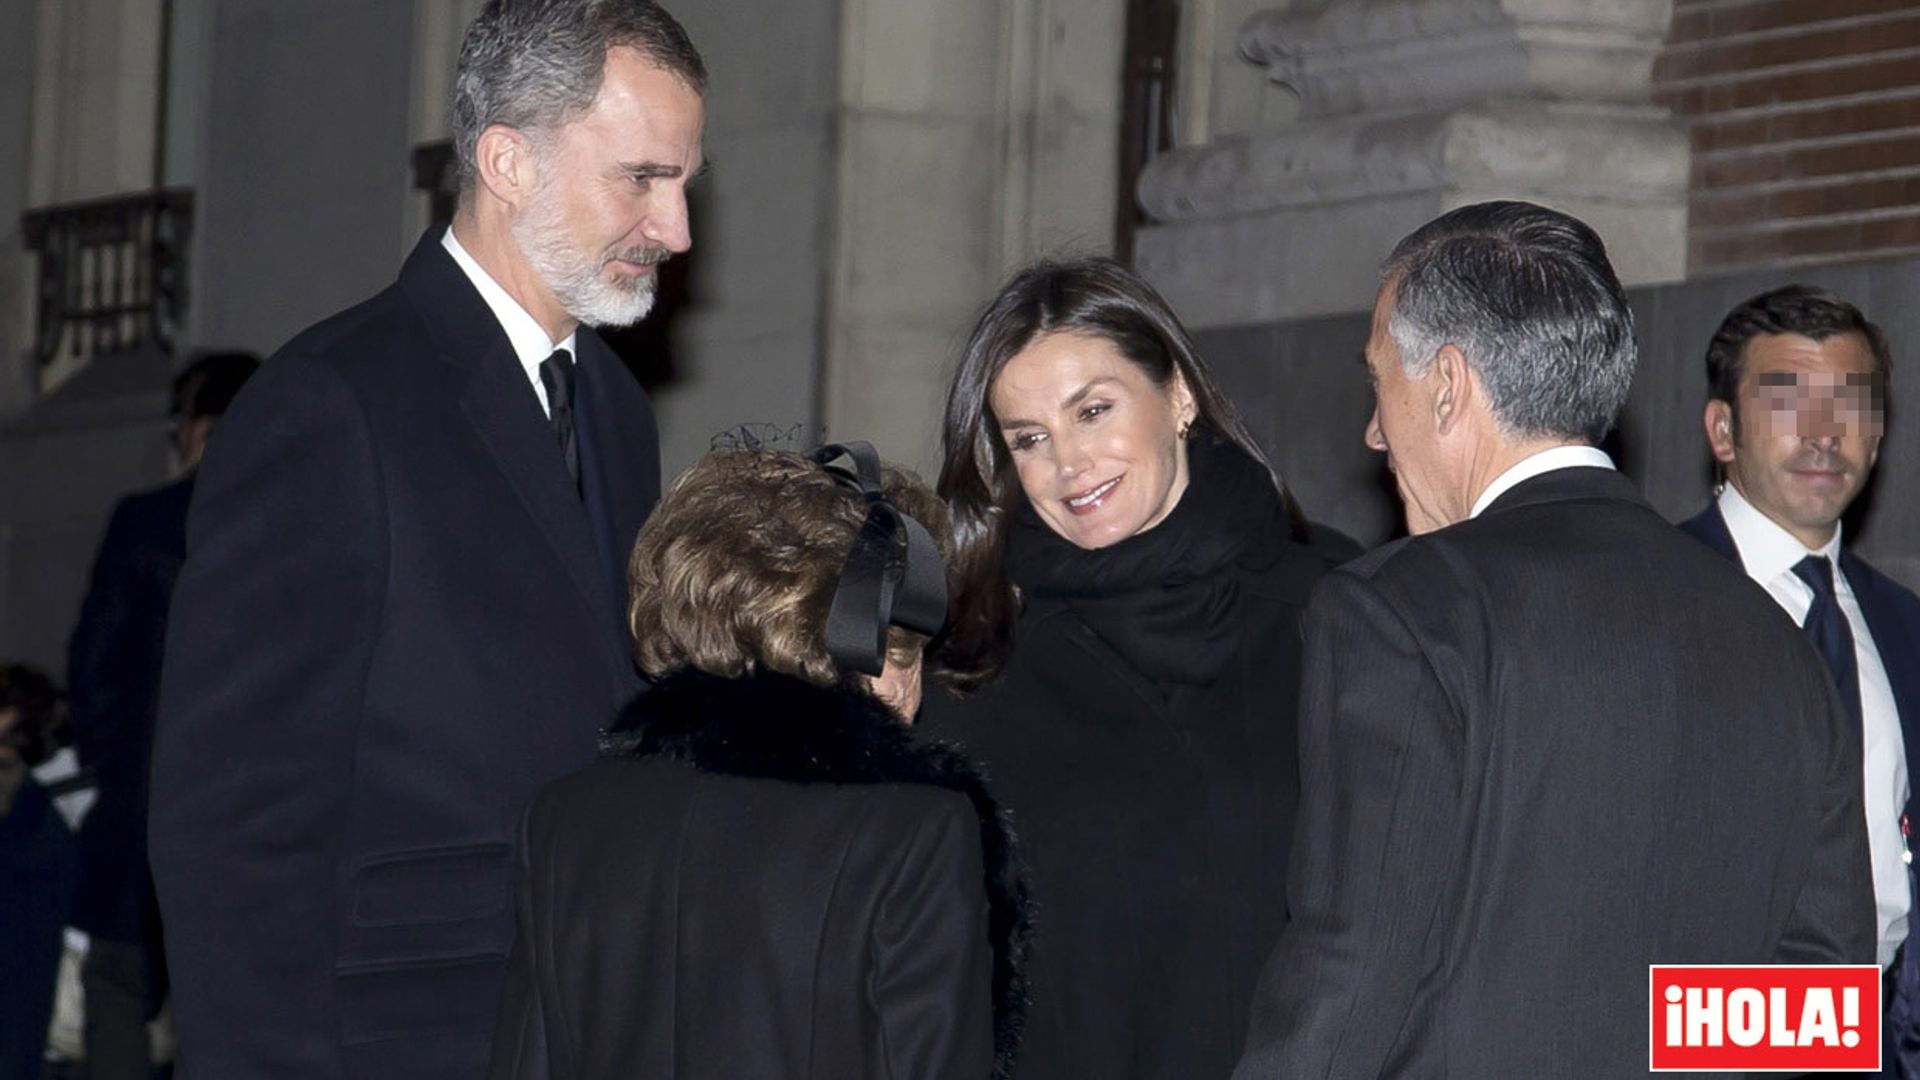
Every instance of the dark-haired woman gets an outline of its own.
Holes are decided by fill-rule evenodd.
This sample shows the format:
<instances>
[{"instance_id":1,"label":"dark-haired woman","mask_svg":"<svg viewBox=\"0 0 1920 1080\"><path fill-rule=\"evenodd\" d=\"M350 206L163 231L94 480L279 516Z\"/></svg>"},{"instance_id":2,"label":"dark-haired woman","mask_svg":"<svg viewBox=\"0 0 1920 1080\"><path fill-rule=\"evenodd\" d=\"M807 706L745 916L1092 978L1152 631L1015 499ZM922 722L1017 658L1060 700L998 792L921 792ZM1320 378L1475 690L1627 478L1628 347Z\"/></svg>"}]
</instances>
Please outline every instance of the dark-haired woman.
<instances>
[{"instance_id":1,"label":"dark-haired woman","mask_svg":"<svg viewBox=\"0 0 1920 1080\"><path fill-rule=\"evenodd\" d=\"M1227 1077L1240 1051L1256 979L1284 918L1284 879L1297 790L1295 711L1303 602L1318 577L1353 548L1342 537L1314 538L1164 301L1147 284L1110 260L1037 264L1014 277L979 319L948 397L940 491L954 514L956 593L941 655L944 681L965 696L928 695L925 725L962 744L984 765L1021 831L1035 900L1034 1001L1018 1074L1038 1078Z\"/></svg>"},{"instance_id":2,"label":"dark-haired woman","mask_svg":"<svg viewBox=\"0 0 1920 1080\"><path fill-rule=\"evenodd\" d=\"M656 680L608 735L602 761L543 790L523 821L515 892L517 932L494 1044L493 1080L980 1079L1004 1074L1018 1039L1025 913L1001 816L965 758L916 739L903 724L918 707L920 650L945 613L944 508L917 477L887 468L857 443L853 469L830 471L801 454L759 451L712 455L679 478L641 532L630 562L630 622L640 667Z\"/></svg>"}]
</instances>

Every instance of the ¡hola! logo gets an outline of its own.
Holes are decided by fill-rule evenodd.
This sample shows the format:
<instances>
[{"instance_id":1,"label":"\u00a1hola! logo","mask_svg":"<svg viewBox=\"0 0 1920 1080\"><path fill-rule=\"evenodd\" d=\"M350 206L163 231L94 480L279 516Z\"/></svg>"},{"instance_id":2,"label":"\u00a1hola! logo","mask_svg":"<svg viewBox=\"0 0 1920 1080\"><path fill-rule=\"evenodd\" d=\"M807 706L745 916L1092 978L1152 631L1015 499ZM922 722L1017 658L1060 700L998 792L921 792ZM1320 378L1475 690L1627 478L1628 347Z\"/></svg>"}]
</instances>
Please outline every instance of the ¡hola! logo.
<instances>
[{"instance_id":1,"label":"\u00a1hola! logo","mask_svg":"<svg viewBox=\"0 0 1920 1080\"><path fill-rule=\"evenodd\" d=\"M1791 965L1651 965L1650 970L1650 1068L1654 1071L1816 1071L1879 1070L1881 970L1875 965L1795 966Z\"/></svg>"}]
</instances>

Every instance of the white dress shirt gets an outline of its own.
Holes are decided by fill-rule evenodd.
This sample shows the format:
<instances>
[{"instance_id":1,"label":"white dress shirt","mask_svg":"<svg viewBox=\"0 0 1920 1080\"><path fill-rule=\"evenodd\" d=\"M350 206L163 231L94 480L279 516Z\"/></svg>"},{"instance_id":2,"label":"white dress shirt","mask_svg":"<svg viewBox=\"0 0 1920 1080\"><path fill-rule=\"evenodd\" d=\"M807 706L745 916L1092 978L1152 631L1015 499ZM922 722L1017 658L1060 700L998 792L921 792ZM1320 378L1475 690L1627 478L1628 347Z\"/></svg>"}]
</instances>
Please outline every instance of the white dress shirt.
<instances>
[{"instance_id":1,"label":"white dress shirt","mask_svg":"<svg viewBox=\"0 0 1920 1080\"><path fill-rule=\"evenodd\" d=\"M474 285L504 330L530 382L544 412L551 414L545 390L539 376L540 365L558 348L566 349L577 358L576 333L570 333L561 342L553 343L539 322L516 301L480 266L456 239L451 227L443 235L443 246Z\"/></svg>"},{"instance_id":2,"label":"white dress shirt","mask_svg":"<svg viewBox=\"0 0 1920 1080\"><path fill-rule=\"evenodd\" d=\"M1532 454L1511 466L1492 481L1476 500L1468 517L1477 517L1501 495L1524 481L1551 471L1573 467L1598 467L1612 470L1617 467L1604 451L1589 445L1555 447Z\"/></svg>"},{"instance_id":3,"label":"white dress shirt","mask_svg":"<svg viewBox=\"0 0 1920 1080\"><path fill-rule=\"evenodd\" d=\"M1813 601L1813 590L1791 570L1808 555L1824 556L1833 563L1836 598L1853 634L1863 725L1864 797L1878 918L1878 960L1885 968L1908 935L1910 900L1901 818L1909 790L1902 732L1890 681L1854 592L1840 567L1841 531L1837 525L1831 540L1819 550L1808 550L1797 539L1750 504L1732 484L1726 484L1717 503L1746 570L1798 624L1804 625Z\"/></svg>"}]
</instances>

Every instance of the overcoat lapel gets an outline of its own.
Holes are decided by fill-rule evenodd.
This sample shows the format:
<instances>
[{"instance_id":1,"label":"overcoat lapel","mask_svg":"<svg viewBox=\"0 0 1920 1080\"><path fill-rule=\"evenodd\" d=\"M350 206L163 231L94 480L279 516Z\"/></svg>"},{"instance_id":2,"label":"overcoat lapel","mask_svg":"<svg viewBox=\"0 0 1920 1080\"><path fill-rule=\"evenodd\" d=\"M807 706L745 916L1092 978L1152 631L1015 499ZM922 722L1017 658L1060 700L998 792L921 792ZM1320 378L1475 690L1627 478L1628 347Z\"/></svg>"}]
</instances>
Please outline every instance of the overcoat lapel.
<instances>
[{"instance_id":1,"label":"overcoat lapel","mask_svg":"<svg viewBox=\"0 0 1920 1080\"><path fill-rule=\"evenodd\" d=\"M611 382L632 377L616 354L592 329L582 327L576 337L581 388L578 403L583 441L582 484L590 519L595 524L605 577L602 586L618 601L626 595L626 566L634 540L658 497L659 479L656 468L649 475L642 464L656 461L657 437L650 412L643 406L630 412L621 410L617 402L637 397L630 389L623 396Z\"/></svg>"},{"instance_id":2,"label":"overcoat lapel","mask_svg":"<svg viewBox=\"0 0 1920 1080\"><path fill-rule=\"evenodd\" d=\"M553 432L498 320L441 244L441 230L432 230L423 238L403 268L399 282L432 335L448 368L462 410L553 552L596 625L618 624L618 617L605 583L601 550ZM625 664L625 653L616 647L608 649Z\"/></svg>"}]
</instances>

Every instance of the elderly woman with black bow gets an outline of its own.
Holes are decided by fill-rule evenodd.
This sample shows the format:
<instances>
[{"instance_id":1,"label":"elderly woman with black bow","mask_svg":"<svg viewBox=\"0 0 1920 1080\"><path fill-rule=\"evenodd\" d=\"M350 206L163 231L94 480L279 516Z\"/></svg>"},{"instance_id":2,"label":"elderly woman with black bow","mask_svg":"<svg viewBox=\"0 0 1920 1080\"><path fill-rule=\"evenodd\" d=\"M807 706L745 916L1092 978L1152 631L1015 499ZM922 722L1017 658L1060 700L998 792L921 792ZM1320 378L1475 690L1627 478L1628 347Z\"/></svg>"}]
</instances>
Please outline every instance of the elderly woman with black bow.
<instances>
[{"instance_id":1,"label":"elderly woman with black bow","mask_svg":"<svg viewBox=\"0 0 1920 1080\"><path fill-rule=\"evenodd\" d=\"M920 649L945 618L944 509L924 484L857 443L803 454L755 451L711 455L678 479L641 533L630 561L630 623L640 667L655 681L607 734L601 761L543 791L523 820L517 870L517 929L490 1072L493 1078L981 1078L1004 1074L1017 1041L1023 993L1019 964L1026 923L1006 827L976 772L957 753L920 742L906 726L918 708Z\"/></svg>"}]
</instances>

